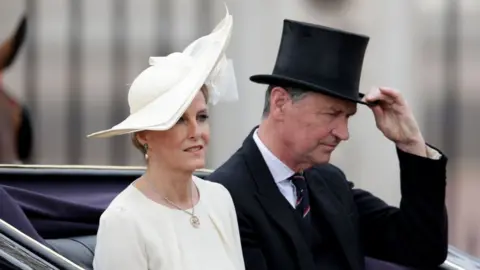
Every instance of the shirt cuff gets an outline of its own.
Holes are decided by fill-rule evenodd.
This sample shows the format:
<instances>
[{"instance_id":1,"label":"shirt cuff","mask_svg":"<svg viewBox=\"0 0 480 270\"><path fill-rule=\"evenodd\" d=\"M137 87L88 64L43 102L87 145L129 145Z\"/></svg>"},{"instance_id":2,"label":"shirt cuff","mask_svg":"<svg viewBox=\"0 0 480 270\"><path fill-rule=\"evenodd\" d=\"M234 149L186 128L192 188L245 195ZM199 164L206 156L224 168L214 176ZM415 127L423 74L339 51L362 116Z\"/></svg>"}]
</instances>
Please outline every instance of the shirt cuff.
<instances>
[{"instance_id":1,"label":"shirt cuff","mask_svg":"<svg viewBox=\"0 0 480 270\"><path fill-rule=\"evenodd\" d=\"M431 159L438 160L440 159L442 155L436 150L432 148L427 145L426 148L427 153L427 157Z\"/></svg>"}]
</instances>

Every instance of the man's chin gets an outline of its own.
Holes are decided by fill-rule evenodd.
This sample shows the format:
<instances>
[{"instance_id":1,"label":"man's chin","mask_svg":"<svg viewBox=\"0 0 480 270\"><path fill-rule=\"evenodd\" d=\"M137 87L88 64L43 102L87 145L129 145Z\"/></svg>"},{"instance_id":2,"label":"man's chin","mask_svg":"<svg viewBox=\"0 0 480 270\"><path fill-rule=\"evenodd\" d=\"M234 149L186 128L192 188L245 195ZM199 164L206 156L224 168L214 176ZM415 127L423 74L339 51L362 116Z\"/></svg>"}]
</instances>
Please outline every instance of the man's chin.
<instances>
[{"instance_id":1,"label":"man's chin","mask_svg":"<svg viewBox=\"0 0 480 270\"><path fill-rule=\"evenodd\" d=\"M315 163L318 164L325 164L330 162L331 157L331 153L324 153L323 155L318 157L318 158L315 159Z\"/></svg>"}]
</instances>

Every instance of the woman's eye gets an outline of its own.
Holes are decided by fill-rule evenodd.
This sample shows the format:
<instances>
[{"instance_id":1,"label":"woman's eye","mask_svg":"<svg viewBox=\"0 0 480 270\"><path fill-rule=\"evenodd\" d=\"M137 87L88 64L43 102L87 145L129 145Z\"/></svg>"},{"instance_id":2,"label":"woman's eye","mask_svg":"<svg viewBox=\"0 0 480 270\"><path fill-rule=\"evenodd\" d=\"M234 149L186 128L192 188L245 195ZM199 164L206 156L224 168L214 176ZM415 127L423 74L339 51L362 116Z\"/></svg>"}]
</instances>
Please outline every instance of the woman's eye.
<instances>
[{"instance_id":1,"label":"woman's eye","mask_svg":"<svg viewBox=\"0 0 480 270\"><path fill-rule=\"evenodd\" d=\"M183 117L179 118L179 120L177 122L177 124L182 123L185 121Z\"/></svg>"},{"instance_id":2,"label":"woman's eye","mask_svg":"<svg viewBox=\"0 0 480 270\"><path fill-rule=\"evenodd\" d=\"M208 120L209 116L206 114L202 114L204 115L199 115L199 117L200 121L204 121Z\"/></svg>"}]
</instances>

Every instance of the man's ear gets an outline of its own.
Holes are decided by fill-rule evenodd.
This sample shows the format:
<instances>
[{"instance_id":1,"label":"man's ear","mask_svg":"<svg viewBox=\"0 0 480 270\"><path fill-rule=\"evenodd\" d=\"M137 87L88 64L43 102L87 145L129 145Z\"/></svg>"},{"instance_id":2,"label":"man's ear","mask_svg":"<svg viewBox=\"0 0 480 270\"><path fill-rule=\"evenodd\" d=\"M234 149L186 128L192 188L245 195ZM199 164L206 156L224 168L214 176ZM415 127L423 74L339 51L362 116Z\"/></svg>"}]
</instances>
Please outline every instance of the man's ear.
<instances>
[{"instance_id":1,"label":"man's ear","mask_svg":"<svg viewBox=\"0 0 480 270\"><path fill-rule=\"evenodd\" d=\"M290 97L288 93L284 88L280 87L274 87L271 91L271 112L274 116L275 117L283 118L284 112L285 107L290 100Z\"/></svg>"}]
</instances>

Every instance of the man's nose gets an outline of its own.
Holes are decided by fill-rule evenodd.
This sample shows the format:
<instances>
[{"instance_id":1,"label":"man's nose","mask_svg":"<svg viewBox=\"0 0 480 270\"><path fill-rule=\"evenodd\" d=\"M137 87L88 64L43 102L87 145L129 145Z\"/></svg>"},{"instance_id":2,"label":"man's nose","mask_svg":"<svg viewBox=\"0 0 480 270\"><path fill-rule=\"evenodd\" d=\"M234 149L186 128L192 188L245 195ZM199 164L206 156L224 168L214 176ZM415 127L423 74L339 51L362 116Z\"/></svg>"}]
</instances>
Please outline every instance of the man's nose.
<instances>
[{"instance_id":1,"label":"man's nose","mask_svg":"<svg viewBox=\"0 0 480 270\"><path fill-rule=\"evenodd\" d=\"M339 120L337 125L336 126L332 131L333 135L339 139L343 141L345 141L349 139L348 120L349 119L346 118Z\"/></svg>"}]
</instances>

